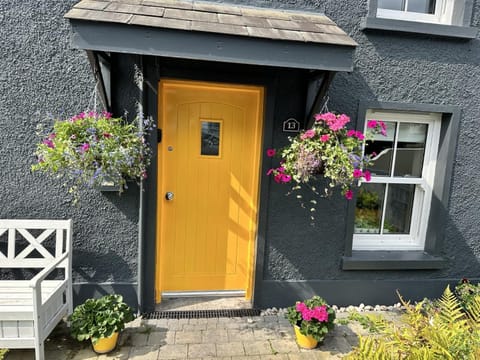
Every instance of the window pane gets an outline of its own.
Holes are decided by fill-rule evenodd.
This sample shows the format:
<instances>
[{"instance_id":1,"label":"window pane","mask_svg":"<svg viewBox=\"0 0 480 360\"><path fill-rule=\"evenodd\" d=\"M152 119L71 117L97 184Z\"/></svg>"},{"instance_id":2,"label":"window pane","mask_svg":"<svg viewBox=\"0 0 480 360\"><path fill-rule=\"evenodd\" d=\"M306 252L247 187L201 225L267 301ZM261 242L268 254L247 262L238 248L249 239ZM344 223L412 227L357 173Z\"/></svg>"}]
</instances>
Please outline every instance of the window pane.
<instances>
[{"instance_id":1,"label":"window pane","mask_svg":"<svg viewBox=\"0 0 480 360\"><path fill-rule=\"evenodd\" d=\"M425 150L425 145L428 128L428 124L406 123L401 123L399 127L399 134L397 146L397 151L395 163L394 176L400 176L421 177L422 173Z\"/></svg>"},{"instance_id":2,"label":"window pane","mask_svg":"<svg viewBox=\"0 0 480 360\"><path fill-rule=\"evenodd\" d=\"M201 124L201 155L214 156L219 156L220 132L220 123L216 122L202 121Z\"/></svg>"},{"instance_id":3,"label":"window pane","mask_svg":"<svg viewBox=\"0 0 480 360\"><path fill-rule=\"evenodd\" d=\"M392 10L404 10L405 8L405 0L378 0L378 8L380 8Z\"/></svg>"},{"instance_id":4,"label":"window pane","mask_svg":"<svg viewBox=\"0 0 480 360\"><path fill-rule=\"evenodd\" d=\"M385 188L385 184L363 184L359 189L357 196L355 215L355 226L354 233L370 233L379 234L380 232L382 211L384 200Z\"/></svg>"},{"instance_id":5,"label":"window pane","mask_svg":"<svg viewBox=\"0 0 480 360\"><path fill-rule=\"evenodd\" d=\"M434 14L435 12L435 5L436 1L434 0L409 0L408 3L407 11L412 12L422 13L429 14Z\"/></svg>"},{"instance_id":6,"label":"window pane","mask_svg":"<svg viewBox=\"0 0 480 360\"><path fill-rule=\"evenodd\" d=\"M410 230L412 211L415 189L415 185L409 184L389 184L388 189L388 193L383 232L393 234L409 234Z\"/></svg>"},{"instance_id":7,"label":"window pane","mask_svg":"<svg viewBox=\"0 0 480 360\"><path fill-rule=\"evenodd\" d=\"M372 155L373 163L368 169L375 176L390 176L391 174L395 134L395 127L396 123L392 122L385 122L387 129L387 137L380 134L375 135L374 141L368 141L365 151L366 154Z\"/></svg>"}]
</instances>

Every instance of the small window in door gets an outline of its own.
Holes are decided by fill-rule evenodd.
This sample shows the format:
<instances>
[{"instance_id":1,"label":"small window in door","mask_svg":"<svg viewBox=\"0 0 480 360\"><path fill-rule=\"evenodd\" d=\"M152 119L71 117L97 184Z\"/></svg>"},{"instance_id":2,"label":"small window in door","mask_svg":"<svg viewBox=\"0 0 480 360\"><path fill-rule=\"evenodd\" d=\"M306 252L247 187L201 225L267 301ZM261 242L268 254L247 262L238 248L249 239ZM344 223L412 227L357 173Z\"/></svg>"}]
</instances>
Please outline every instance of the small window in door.
<instances>
[{"instance_id":1,"label":"small window in door","mask_svg":"<svg viewBox=\"0 0 480 360\"><path fill-rule=\"evenodd\" d=\"M221 137L220 139L221 129L221 121L209 121L201 120L201 156L220 156L220 145Z\"/></svg>"}]
</instances>

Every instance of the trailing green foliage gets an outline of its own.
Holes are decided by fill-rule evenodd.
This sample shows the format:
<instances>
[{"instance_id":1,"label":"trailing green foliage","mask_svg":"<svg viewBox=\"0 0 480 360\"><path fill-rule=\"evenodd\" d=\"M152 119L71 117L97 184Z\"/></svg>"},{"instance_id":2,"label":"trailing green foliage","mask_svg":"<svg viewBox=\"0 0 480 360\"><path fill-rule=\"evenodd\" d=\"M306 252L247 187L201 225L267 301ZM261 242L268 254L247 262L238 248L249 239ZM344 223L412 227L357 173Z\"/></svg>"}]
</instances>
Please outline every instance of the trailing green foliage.
<instances>
[{"instance_id":1,"label":"trailing green foliage","mask_svg":"<svg viewBox=\"0 0 480 360\"><path fill-rule=\"evenodd\" d=\"M87 299L83 304L78 306L74 309L73 313L69 318L72 337L80 341L90 339L95 344L101 338L109 338L114 332L119 332L124 329L126 323L134 320L134 315L132 310L123 300L122 295L106 295L99 299Z\"/></svg>"},{"instance_id":2,"label":"trailing green foliage","mask_svg":"<svg viewBox=\"0 0 480 360\"><path fill-rule=\"evenodd\" d=\"M426 305L427 299L413 306L399 295L401 301L406 308L406 312L402 319L402 323L398 324L386 321L386 327L375 336L359 337L359 345L344 359L355 360L447 360L473 360L480 359L480 295L473 296L465 307L460 299L447 286L441 298Z\"/></svg>"}]
</instances>

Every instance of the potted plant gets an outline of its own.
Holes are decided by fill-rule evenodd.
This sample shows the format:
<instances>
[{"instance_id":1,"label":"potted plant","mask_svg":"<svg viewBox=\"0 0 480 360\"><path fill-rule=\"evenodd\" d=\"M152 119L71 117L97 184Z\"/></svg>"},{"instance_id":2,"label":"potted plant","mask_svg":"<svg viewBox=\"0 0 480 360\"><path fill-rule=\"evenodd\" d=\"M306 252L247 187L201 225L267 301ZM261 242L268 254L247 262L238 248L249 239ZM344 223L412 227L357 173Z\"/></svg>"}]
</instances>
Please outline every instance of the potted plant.
<instances>
[{"instance_id":1,"label":"potted plant","mask_svg":"<svg viewBox=\"0 0 480 360\"><path fill-rule=\"evenodd\" d=\"M366 133L346 128L346 125L350 122L350 118L344 114L339 115L329 112L315 115L315 121L311 129L303 131L293 138L289 138L290 144L279 151L272 149L267 149L267 156L271 157L279 154L281 158L279 167L269 169L266 175L272 175L276 183L289 183L293 181L298 184L307 183L313 179L322 176L328 180L328 185L325 190L326 195L331 195L331 188L340 187L343 195L349 200L353 198L353 188L358 181L362 179L370 182L371 174L366 168L370 165L375 154L364 156L363 151L367 140L371 139L373 135L380 133L386 136L386 126L384 122L376 120L368 120Z\"/></svg>"},{"instance_id":2,"label":"potted plant","mask_svg":"<svg viewBox=\"0 0 480 360\"><path fill-rule=\"evenodd\" d=\"M135 319L132 309L123 301L122 295L112 294L106 295L98 299L88 299L82 304L76 307L73 312L69 317L70 326L72 337L80 341L90 339L92 343L94 351L98 353L107 353L113 350L116 345L119 333L125 328L125 324Z\"/></svg>"},{"instance_id":3,"label":"potted plant","mask_svg":"<svg viewBox=\"0 0 480 360\"><path fill-rule=\"evenodd\" d=\"M336 316L334 310L328 305L324 299L318 296L313 296L313 297L302 302L298 301L295 306L289 307L287 310L286 316L288 320L294 327L297 342L300 347L308 349L312 349L322 342L329 331L333 329Z\"/></svg>"},{"instance_id":4,"label":"potted plant","mask_svg":"<svg viewBox=\"0 0 480 360\"><path fill-rule=\"evenodd\" d=\"M112 117L111 113L90 111L81 113L65 120L56 120L53 125L53 130L40 127L39 135L42 139L35 152L38 162L32 166L32 171L40 171L66 180L65 185L69 187L69 192L74 195L74 201L78 201L78 190L82 187L100 186L105 183L114 183L118 188L120 192L125 188L128 179L139 180L146 178L151 152L145 137L152 128L152 122L149 118L142 121L138 118L128 124L124 119Z\"/></svg>"}]
</instances>

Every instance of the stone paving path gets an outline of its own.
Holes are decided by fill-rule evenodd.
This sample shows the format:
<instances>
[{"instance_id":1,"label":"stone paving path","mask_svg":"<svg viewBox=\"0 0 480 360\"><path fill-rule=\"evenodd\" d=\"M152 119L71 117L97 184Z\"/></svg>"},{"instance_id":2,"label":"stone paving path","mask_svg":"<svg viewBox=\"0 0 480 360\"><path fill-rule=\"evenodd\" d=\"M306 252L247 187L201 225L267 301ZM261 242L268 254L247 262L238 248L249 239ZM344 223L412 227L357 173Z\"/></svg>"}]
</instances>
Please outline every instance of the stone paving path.
<instances>
[{"instance_id":1,"label":"stone paving path","mask_svg":"<svg viewBox=\"0 0 480 360\"><path fill-rule=\"evenodd\" d=\"M104 360L111 359L134 360L191 359L266 360L340 359L349 352L358 342L357 335L367 333L357 322L350 322L346 325L337 325L334 331L329 333L323 344L314 350L304 350L299 348L295 341L292 327L284 317L275 315L240 318L176 319L144 320L138 319L131 323L121 336L117 350L107 355L96 355L86 342L80 343L70 338L64 328L58 330L46 344L46 360ZM34 360L33 350L11 350L5 360ZM348 314L338 314L340 319Z\"/></svg>"}]
</instances>

